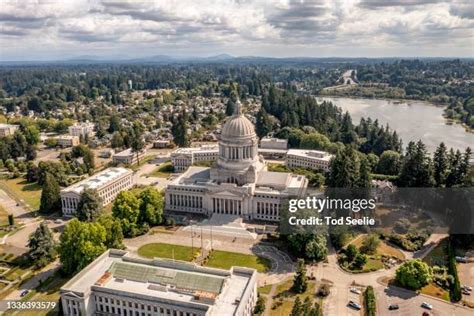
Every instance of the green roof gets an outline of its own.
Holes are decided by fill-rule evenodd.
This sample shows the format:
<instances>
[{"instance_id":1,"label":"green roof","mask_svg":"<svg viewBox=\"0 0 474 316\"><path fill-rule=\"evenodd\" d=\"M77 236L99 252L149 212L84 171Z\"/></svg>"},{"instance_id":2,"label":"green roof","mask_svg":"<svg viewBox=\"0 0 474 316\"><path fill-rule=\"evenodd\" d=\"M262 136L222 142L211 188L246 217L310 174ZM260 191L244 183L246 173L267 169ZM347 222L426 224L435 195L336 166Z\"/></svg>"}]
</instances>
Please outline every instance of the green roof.
<instances>
[{"instance_id":1,"label":"green roof","mask_svg":"<svg viewBox=\"0 0 474 316\"><path fill-rule=\"evenodd\" d=\"M209 292L218 294L221 290L224 282L224 278L189 272L178 271L136 264L116 262L112 264L109 270L113 275L116 278L141 282L145 282L169 285L184 289Z\"/></svg>"}]
</instances>

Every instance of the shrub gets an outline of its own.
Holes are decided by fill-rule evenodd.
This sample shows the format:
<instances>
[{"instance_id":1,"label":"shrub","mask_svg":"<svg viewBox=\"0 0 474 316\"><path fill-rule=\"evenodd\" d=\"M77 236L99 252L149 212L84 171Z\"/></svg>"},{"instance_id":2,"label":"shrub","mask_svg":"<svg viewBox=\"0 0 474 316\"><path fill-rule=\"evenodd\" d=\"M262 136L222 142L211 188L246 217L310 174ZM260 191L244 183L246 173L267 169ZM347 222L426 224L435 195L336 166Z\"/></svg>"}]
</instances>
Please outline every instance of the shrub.
<instances>
[{"instance_id":1,"label":"shrub","mask_svg":"<svg viewBox=\"0 0 474 316\"><path fill-rule=\"evenodd\" d=\"M365 298L366 315L369 316L375 316L376 314L376 301L373 287L372 286L368 286L366 289L364 294Z\"/></svg>"}]
</instances>

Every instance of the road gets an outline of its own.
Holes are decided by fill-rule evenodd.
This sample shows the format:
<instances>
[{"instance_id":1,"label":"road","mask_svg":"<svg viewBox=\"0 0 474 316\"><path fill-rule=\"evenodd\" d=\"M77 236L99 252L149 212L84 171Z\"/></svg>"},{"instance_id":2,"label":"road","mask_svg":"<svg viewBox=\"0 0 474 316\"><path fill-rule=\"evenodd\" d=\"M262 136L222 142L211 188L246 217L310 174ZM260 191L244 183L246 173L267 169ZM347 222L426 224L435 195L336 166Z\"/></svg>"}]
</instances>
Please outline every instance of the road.
<instances>
[{"instance_id":1,"label":"road","mask_svg":"<svg viewBox=\"0 0 474 316\"><path fill-rule=\"evenodd\" d=\"M472 315L472 311L464 307L423 295L417 295L415 292L393 287L388 287L381 282L382 277L394 277L397 266L387 270L381 270L373 272L360 274L352 274L344 271L337 265L337 256L333 249L330 249L330 253L328 257L328 263L320 264L316 267L308 271L315 273L317 280L330 280L333 284L330 295L327 299L324 305L325 315L359 315L359 313L348 307L347 304L350 300L354 300L354 296L349 290L354 284L365 286L373 286L376 294L378 315L420 315L425 311L421 306L422 302L427 302L434 307L429 315L454 315L459 316L468 315ZM399 311L389 311L387 307L391 304L397 304L401 307ZM433 237L437 242L442 238Z\"/></svg>"},{"instance_id":2,"label":"road","mask_svg":"<svg viewBox=\"0 0 474 316\"><path fill-rule=\"evenodd\" d=\"M27 281L22 284L16 289L9 294L9 295L4 298L4 300L21 300L21 293L26 290L30 291L36 288L39 284L47 279L57 271L60 267L59 259L44 268L38 273Z\"/></svg>"}]
</instances>

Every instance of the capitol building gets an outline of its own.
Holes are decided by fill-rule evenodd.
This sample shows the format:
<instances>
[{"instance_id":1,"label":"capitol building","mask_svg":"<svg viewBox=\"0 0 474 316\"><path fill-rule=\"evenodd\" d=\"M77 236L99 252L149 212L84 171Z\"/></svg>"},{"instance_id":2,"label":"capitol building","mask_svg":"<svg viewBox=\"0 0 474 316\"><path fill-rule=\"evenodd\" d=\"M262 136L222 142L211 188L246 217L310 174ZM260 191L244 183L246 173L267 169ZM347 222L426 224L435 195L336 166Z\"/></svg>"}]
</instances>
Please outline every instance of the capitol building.
<instances>
[{"instance_id":1,"label":"capitol building","mask_svg":"<svg viewBox=\"0 0 474 316\"><path fill-rule=\"evenodd\" d=\"M237 101L235 112L224 124L219 141L217 159L212 167L203 167L191 166L182 174L171 182L166 188L165 209L169 211L202 214L209 216L213 214L225 214L238 216L248 220L255 219L269 221L280 221L280 211L286 199L304 197L309 182L305 176L290 173L272 172L267 171L266 162L258 152L258 139L253 124L243 115L240 101Z\"/></svg>"}]
</instances>

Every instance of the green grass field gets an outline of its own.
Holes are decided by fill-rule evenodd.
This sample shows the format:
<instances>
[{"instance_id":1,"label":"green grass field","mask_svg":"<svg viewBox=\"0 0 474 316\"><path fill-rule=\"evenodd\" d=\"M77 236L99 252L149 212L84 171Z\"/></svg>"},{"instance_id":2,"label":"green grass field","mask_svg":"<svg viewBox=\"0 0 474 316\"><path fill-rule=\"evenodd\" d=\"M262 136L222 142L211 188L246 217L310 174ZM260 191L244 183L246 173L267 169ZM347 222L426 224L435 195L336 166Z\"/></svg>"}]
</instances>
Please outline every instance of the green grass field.
<instances>
[{"instance_id":1,"label":"green grass field","mask_svg":"<svg viewBox=\"0 0 474 316\"><path fill-rule=\"evenodd\" d=\"M194 249L194 253L192 253L192 248L186 246L176 245L161 243L152 243L141 246L138 250L138 254L143 257L148 258L154 258L156 257L173 259L173 254L175 260L192 261L194 257L198 255L200 249L196 248Z\"/></svg>"},{"instance_id":2,"label":"green grass field","mask_svg":"<svg viewBox=\"0 0 474 316\"><path fill-rule=\"evenodd\" d=\"M21 178L17 178L13 179L0 179L0 189L2 189L17 201L23 201L29 205L32 210L37 210L39 209L41 194L41 186L36 183L28 183L25 179Z\"/></svg>"},{"instance_id":3,"label":"green grass field","mask_svg":"<svg viewBox=\"0 0 474 316\"><path fill-rule=\"evenodd\" d=\"M225 269L229 269L233 266L240 266L244 267L253 268L259 272L263 272L268 271L271 267L270 260L260 257L253 255L242 254L223 251L214 250L211 255L206 265L212 267Z\"/></svg>"}]
</instances>

